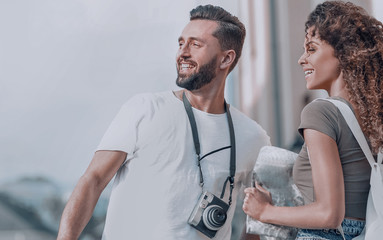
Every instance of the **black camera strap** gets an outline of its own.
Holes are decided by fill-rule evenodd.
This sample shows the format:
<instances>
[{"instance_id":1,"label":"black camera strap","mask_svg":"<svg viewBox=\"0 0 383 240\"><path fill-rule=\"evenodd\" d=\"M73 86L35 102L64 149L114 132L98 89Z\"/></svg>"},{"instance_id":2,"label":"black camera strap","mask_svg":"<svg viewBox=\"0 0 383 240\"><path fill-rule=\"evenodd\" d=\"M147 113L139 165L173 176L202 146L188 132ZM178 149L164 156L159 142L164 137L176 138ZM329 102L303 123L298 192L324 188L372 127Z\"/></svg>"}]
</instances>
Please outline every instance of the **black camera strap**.
<instances>
[{"instance_id":1,"label":"black camera strap","mask_svg":"<svg viewBox=\"0 0 383 240\"><path fill-rule=\"evenodd\" d=\"M230 176L228 176L224 183L222 191L220 198L222 199L225 193L226 186L228 181L230 182L230 188L229 205L231 205L232 199L232 193L234 186L234 179L236 168L236 154L235 139L234 128L233 123L228 104L224 100L224 106L226 113L228 121L231 148L230 161ZM203 188L204 182L201 165L201 160L208 155L221 150L228 148L229 147L224 147L207 154L201 158L200 155L200 144L199 140L197 127L194 115L192 109L192 107L184 92L182 97L185 109L188 116L191 127L193 138L193 140L197 156L197 164L199 168L200 176L200 186Z\"/></svg>"}]
</instances>

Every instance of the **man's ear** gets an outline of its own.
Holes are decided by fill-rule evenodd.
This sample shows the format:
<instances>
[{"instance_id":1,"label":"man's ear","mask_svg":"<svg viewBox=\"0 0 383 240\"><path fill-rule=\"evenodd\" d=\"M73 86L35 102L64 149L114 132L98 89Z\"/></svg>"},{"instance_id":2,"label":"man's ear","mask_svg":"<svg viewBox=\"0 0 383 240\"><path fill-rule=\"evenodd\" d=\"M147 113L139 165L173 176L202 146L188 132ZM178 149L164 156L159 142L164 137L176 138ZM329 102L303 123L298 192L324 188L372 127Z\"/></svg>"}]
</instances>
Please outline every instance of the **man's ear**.
<instances>
[{"instance_id":1,"label":"man's ear","mask_svg":"<svg viewBox=\"0 0 383 240\"><path fill-rule=\"evenodd\" d=\"M220 69L223 69L230 68L230 67L233 63L236 57L236 54L234 50L226 50L228 51L224 51L224 53L221 59Z\"/></svg>"}]
</instances>

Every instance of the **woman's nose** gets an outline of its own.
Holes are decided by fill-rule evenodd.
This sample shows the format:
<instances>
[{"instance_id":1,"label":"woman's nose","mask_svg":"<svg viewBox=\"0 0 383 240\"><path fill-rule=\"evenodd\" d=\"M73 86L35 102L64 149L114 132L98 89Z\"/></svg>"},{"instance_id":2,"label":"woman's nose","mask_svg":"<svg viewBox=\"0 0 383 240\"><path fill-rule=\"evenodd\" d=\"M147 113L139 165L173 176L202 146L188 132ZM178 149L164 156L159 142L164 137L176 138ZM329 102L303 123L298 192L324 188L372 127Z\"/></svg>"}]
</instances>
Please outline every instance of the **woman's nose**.
<instances>
[{"instance_id":1,"label":"woman's nose","mask_svg":"<svg viewBox=\"0 0 383 240\"><path fill-rule=\"evenodd\" d=\"M301 65L307 63L307 54L305 53L304 52L298 60L298 64Z\"/></svg>"}]
</instances>

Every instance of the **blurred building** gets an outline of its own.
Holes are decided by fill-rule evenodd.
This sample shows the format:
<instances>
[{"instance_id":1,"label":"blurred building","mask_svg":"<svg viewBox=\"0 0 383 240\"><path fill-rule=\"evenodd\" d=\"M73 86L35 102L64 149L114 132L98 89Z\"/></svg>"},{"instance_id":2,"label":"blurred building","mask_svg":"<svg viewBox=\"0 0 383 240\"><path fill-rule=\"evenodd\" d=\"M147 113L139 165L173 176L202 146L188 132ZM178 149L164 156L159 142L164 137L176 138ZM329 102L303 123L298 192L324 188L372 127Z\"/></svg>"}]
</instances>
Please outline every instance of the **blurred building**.
<instances>
[{"instance_id":1,"label":"blurred building","mask_svg":"<svg viewBox=\"0 0 383 240\"><path fill-rule=\"evenodd\" d=\"M309 14L321 0L249 0L247 1L236 1L239 6L238 12L240 17L246 24L248 34L242 58L239 63L234 81L233 89L236 103L242 111L258 121L267 131L271 137L273 145L289 148L300 141L297 137L297 129L300 123L300 113L306 103L307 98L313 99L317 97L324 97L327 93L320 91L308 91L302 70L298 63L299 58L303 52L304 34L304 24ZM353 0L352 2L364 8L372 14L378 15L382 5L379 1L367 0Z\"/></svg>"}]
</instances>

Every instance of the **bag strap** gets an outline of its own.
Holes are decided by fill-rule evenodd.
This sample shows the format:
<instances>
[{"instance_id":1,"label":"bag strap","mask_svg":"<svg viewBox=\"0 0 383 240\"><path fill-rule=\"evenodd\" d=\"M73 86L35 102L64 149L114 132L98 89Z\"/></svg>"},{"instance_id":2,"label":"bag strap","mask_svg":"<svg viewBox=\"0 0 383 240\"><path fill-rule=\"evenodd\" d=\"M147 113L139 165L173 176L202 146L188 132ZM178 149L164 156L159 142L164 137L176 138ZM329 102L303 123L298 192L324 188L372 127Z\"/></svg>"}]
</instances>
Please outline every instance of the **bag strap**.
<instances>
[{"instance_id":1,"label":"bag strap","mask_svg":"<svg viewBox=\"0 0 383 240\"><path fill-rule=\"evenodd\" d=\"M355 116L350 107L345 103L339 100L329 99L320 98L320 99L328 101L335 105L340 111L349 127L355 137L366 157L369 162L370 166L373 167L375 163L375 161L369 146L365 137ZM382 155L381 151L379 151L378 156L378 162L380 162L381 164L382 159Z\"/></svg>"}]
</instances>

